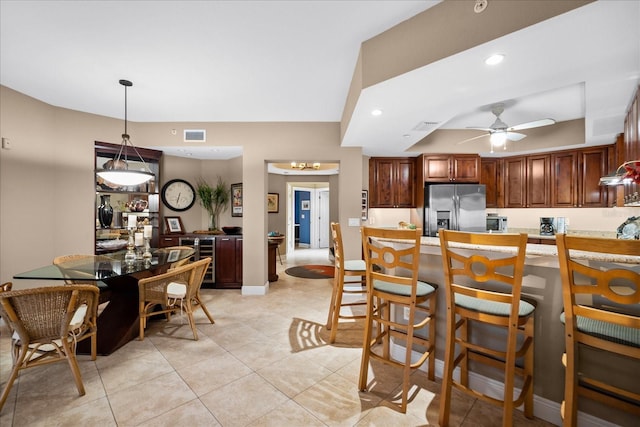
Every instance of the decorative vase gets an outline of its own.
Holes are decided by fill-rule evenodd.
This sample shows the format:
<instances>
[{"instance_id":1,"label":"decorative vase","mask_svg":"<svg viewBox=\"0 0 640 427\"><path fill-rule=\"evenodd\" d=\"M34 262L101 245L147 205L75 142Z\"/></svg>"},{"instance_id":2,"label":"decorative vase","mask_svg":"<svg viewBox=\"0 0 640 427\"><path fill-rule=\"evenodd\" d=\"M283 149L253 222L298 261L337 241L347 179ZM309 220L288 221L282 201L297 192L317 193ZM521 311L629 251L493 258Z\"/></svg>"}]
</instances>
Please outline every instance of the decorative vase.
<instances>
[{"instance_id":1,"label":"decorative vase","mask_svg":"<svg viewBox=\"0 0 640 427\"><path fill-rule=\"evenodd\" d=\"M217 226L215 214L211 213L209 215L209 223L208 230L211 231L217 230Z\"/></svg>"},{"instance_id":2,"label":"decorative vase","mask_svg":"<svg viewBox=\"0 0 640 427\"><path fill-rule=\"evenodd\" d=\"M110 228L113 217L113 208L110 204L110 196L106 195L101 196L101 203L98 209L98 217L100 224L102 228Z\"/></svg>"}]
</instances>

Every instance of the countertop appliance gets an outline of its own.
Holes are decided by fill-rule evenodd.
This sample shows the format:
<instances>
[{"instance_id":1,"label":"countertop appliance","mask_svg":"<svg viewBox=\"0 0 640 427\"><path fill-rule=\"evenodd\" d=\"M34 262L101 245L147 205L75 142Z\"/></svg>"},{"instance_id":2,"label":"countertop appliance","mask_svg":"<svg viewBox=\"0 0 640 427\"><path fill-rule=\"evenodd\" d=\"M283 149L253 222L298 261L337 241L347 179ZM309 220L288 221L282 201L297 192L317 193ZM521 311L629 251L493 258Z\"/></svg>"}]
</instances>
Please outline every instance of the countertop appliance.
<instances>
[{"instance_id":1,"label":"countertop appliance","mask_svg":"<svg viewBox=\"0 0 640 427\"><path fill-rule=\"evenodd\" d=\"M490 233L508 233L507 220L507 216L500 216L493 214L487 214L486 221L486 231Z\"/></svg>"},{"instance_id":2,"label":"countertop appliance","mask_svg":"<svg viewBox=\"0 0 640 427\"><path fill-rule=\"evenodd\" d=\"M453 230L473 232L486 232L486 190L484 184L434 184L425 186L425 205L423 235L434 237L438 235L438 230L442 228Z\"/></svg>"},{"instance_id":3,"label":"countertop appliance","mask_svg":"<svg viewBox=\"0 0 640 427\"><path fill-rule=\"evenodd\" d=\"M554 217L540 217L540 235L545 236L551 236L555 235Z\"/></svg>"}]
</instances>

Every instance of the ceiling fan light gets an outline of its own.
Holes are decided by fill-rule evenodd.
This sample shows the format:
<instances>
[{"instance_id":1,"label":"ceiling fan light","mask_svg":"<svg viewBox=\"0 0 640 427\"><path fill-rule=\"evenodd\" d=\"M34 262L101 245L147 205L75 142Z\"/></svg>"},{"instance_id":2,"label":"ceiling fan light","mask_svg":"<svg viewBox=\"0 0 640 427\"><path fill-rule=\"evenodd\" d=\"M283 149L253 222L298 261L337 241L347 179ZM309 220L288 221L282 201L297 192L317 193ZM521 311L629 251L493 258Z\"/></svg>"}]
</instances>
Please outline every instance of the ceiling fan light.
<instances>
[{"instance_id":1,"label":"ceiling fan light","mask_svg":"<svg viewBox=\"0 0 640 427\"><path fill-rule=\"evenodd\" d=\"M499 147L504 146L507 138L506 132L495 132L491 134L490 139L491 145L495 147Z\"/></svg>"}]
</instances>

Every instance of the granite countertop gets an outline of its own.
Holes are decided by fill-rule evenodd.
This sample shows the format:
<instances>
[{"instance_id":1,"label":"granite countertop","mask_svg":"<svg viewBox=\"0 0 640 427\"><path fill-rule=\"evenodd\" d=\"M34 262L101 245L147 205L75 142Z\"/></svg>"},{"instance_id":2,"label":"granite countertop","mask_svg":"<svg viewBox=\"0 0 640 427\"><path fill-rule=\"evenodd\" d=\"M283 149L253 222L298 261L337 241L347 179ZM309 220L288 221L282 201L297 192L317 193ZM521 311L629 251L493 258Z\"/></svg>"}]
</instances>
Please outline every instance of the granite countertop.
<instances>
[{"instance_id":1,"label":"granite countertop","mask_svg":"<svg viewBox=\"0 0 640 427\"><path fill-rule=\"evenodd\" d=\"M629 264L640 264L640 256L632 256L609 254L601 254L579 251L575 251L574 258L605 262L615 262ZM558 252L556 245L540 244L527 244L526 249L527 258L534 257L550 257L557 258ZM421 244L424 246L435 246L440 247L440 238L421 236ZM496 252L500 252L511 253L516 251L510 248L496 246L491 249ZM480 249L479 246L464 244L454 244L451 246L471 249ZM556 238L553 236L541 236L545 237Z\"/></svg>"}]
</instances>

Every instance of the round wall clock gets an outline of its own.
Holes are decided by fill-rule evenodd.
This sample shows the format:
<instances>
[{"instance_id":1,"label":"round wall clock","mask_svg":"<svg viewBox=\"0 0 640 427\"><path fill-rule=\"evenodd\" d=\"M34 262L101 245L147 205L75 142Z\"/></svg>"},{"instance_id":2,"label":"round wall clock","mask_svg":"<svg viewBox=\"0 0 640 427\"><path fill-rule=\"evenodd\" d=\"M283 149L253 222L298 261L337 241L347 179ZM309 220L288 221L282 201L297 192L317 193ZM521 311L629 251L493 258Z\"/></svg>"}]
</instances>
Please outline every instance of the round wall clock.
<instances>
[{"instance_id":1,"label":"round wall clock","mask_svg":"<svg viewBox=\"0 0 640 427\"><path fill-rule=\"evenodd\" d=\"M195 188L188 182L182 179L174 179L169 181L162 187L161 194L162 201L169 209L181 212L189 209L194 205L196 198Z\"/></svg>"}]
</instances>

